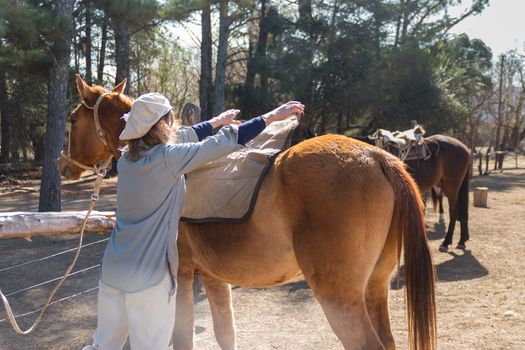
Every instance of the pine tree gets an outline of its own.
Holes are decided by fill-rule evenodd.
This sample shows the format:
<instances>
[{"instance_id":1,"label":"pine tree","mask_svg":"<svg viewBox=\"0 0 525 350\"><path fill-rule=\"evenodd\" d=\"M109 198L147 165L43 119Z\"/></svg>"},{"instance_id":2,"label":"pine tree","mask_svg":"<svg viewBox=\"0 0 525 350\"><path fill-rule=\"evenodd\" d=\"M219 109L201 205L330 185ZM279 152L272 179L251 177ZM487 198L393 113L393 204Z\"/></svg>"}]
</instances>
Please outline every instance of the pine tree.
<instances>
[{"instance_id":1,"label":"pine tree","mask_svg":"<svg viewBox=\"0 0 525 350\"><path fill-rule=\"evenodd\" d=\"M48 89L48 115L46 129L45 148L39 204L39 211L61 211L60 198L61 184L60 175L56 166L56 160L59 156L64 143L65 124L67 116L67 98L71 45L73 33L73 8L74 0L57 0L52 7L53 29L52 64L49 72Z\"/></svg>"}]
</instances>

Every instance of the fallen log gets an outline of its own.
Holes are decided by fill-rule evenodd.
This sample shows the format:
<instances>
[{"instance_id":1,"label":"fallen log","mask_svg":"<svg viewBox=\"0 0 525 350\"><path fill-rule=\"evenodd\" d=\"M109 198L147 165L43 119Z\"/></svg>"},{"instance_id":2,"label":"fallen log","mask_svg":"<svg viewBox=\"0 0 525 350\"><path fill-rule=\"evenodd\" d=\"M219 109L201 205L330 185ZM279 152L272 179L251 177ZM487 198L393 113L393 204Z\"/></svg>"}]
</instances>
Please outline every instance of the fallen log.
<instances>
[{"instance_id":1,"label":"fallen log","mask_svg":"<svg viewBox=\"0 0 525 350\"><path fill-rule=\"evenodd\" d=\"M0 213L0 239L13 238L28 238L38 236L47 236L77 234L80 232L81 226L87 211L67 211L65 212L8 212ZM90 233L104 234L111 232L115 223L115 213L112 211L93 211L88 219L85 232Z\"/></svg>"}]
</instances>

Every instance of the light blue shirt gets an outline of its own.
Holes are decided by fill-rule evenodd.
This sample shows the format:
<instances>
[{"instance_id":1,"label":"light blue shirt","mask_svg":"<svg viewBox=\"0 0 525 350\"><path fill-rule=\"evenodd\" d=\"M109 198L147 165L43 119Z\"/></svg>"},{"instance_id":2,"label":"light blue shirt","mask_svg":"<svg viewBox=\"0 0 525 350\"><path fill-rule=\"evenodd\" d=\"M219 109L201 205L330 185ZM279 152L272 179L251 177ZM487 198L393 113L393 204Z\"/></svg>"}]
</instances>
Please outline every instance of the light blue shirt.
<instances>
[{"instance_id":1,"label":"light blue shirt","mask_svg":"<svg viewBox=\"0 0 525 350\"><path fill-rule=\"evenodd\" d=\"M136 292L160 283L169 268L175 280L178 267L178 254L176 242L178 234L178 225L184 204L186 191L184 175L207 163L241 148L237 143L237 128L233 127L222 128L215 136L210 136L199 143L195 131L188 127L182 127L176 132L180 143L174 144L159 144L146 151L140 160L132 162L125 155L120 158L117 165L118 173L116 223L104 255L102 265L102 283L128 293Z\"/></svg>"}]
</instances>

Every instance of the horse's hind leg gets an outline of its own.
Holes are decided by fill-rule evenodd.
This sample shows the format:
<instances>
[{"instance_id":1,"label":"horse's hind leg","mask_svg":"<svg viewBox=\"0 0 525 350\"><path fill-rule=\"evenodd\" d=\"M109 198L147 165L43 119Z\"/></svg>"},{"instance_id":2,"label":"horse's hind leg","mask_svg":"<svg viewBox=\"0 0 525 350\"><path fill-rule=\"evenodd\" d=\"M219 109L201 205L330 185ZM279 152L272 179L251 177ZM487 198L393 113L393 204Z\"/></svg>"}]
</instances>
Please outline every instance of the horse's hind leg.
<instances>
[{"instance_id":1,"label":"horse's hind leg","mask_svg":"<svg viewBox=\"0 0 525 350\"><path fill-rule=\"evenodd\" d=\"M438 199L439 219L439 223L440 223L444 224L445 222L444 212L443 201L443 192L441 188L439 192Z\"/></svg>"},{"instance_id":2,"label":"horse's hind leg","mask_svg":"<svg viewBox=\"0 0 525 350\"><path fill-rule=\"evenodd\" d=\"M369 350L384 349L382 341L376 332L373 322L369 316L365 296L366 287L375 265L384 242L384 236L381 242L376 240L377 236L363 233L367 232L366 227L358 226L353 232L357 237L352 237L351 233L345 237L335 234L330 237L318 231L317 239L310 239L313 237L304 231L300 232L304 239L299 239L294 244L297 258L307 281L320 304L333 331L346 349L365 349ZM373 305L374 310L381 307ZM340 231L344 231L340 228L334 230ZM347 223L340 223L347 227ZM383 309L381 317L385 315ZM385 226L385 232L389 229ZM377 289L373 288L374 294Z\"/></svg>"},{"instance_id":3,"label":"horse's hind leg","mask_svg":"<svg viewBox=\"0 0 525 350\"><path fill-rule=\"evenodd\" d=\"M391 329L388 308L388 294L391 274L397 264L396 243L392 238L391 234L388 239L381 255L368 282L366 293L366 301L368 313L370 317L376 332L387 350L395 350L395 344Z\"/></svg>"},{"instance_id":4,"label":"horse's hind leg","mask_svg":"<svg viewBox=\"0 0 525 350\"><path fill-rule=\"evenodd\" d=\"M461 227L461 234L460 239L457 246L458 249L465 249L465 244L469 239L468 220L469 202L468 198L469 184L469 175L467 171L459 191L458 198L458 217L460 221Z\"/></svg>"},{"instance_id":5,"label":"horse's hind leg","mask_svg":"<svg viewBox=\"0 0 525 350\"><path fill-rule=\"evenodd\" d=\"M460 183L456 183L444 182L442 188L448 200L449 204L449 223L446 236L439 249L442 253L448 251L448 245L452 244L453 235L457 218L458 213L458 209L457 202L458 196Z\"/></svg>"},{"instance_id":6,"label":"horse's hind leg","mask_svg":"<svg viewBox=\"0 0 525 350\"><path fill-rule=\"evenodd\" d=\"M375 330L367 311L363 293L358 293L354 291L355 295L351 297L339 297L323 295L315 295L321 305L329 323L334 332L343 345L345 349L380 350L385 349Z\"/></svg>"},{"instance_id":7,"label":"horse's hind leg","mask_svg":"<svg viewBox=\"0 0 525 350\"><path fill-rule=\"evenodd\" d=\"M231 291L231 285L218 280L212 277L203 274L203 280L207 293L213 321L214 332L217 342L222 350L232 350L236 349L235 329Z\"/></svg>"},{"instance_id":8,"label":"horse's hind leg","mask_svg":"<svg viewBox=\"0 0 525 350\"><path fill-rule=\"evenodd\" d=\"M465 249L465 244L469 239L468 223L468 219L463 219L465 220L460 221L461 229L461 236L457 246L458 249Z\"/></svg>"}]
</instances>

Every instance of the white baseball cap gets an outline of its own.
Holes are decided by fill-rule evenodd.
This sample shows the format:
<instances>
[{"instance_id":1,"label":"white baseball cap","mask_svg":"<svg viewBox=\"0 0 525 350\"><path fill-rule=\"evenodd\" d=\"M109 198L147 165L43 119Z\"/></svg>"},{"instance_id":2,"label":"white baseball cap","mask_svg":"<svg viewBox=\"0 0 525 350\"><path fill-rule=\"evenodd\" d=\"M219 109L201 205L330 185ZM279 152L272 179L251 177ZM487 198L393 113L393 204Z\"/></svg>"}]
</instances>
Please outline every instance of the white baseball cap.
<instances>
[{"instance_id":1,"label":"white baseball cap","mask_svg":"<svg viewBox=\"0 0 525 350\"><path fill-rule=\"evenodd\" d=\"M170 111L172 107L166 97L159 93L154 92L139 96L132 104L130 112L124 115L123 117L126 121L125 128L119 136L120 140L125 140L136 139L144 136L159 119Z\"/></svg>"}]
</instances>

